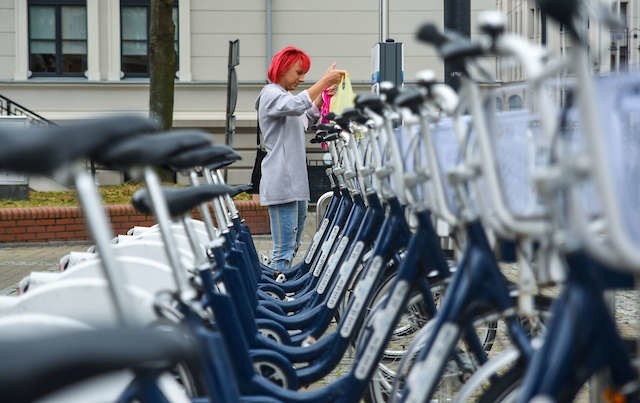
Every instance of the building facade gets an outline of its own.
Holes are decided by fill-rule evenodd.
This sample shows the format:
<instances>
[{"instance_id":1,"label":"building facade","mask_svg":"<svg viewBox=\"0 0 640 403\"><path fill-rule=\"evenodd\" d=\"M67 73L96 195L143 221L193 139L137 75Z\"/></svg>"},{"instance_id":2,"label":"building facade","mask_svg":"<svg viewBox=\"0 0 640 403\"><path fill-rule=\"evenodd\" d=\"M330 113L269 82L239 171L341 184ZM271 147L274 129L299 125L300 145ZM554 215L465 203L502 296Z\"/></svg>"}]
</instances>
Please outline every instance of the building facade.
<instances>
[{"instance_id":1,"label":"building facade","mask_svg":"<svg viewBox=\"0 0 640 403\"><path fill-rule=\"evenodd\" d=\"M640 66L640 2L633 0L608 0L607 2L613 15L618 16L622 26L618 29L613 30L591 21L585 21L588 27L589 45L594 74L603 75L630 70L638 70ZM532 40L545 45L553 53L564 53L571 47L569 36L564 29L542 15L534 0L497 0L496 7L507 16L507 31L518 33ZM516 108L524 102L526 97L526 90L521 84L524 78L524 74L522 68L497 61L496 70L498 79L505 84L502 98L498 103L503 103L505 109L512 107ZM561 90L554 95L559 103L562 99Z\"/></svg>"},{"instance_id":2,"label":"building facade","mask_svg":"<svg viewBox=\"0 0 640 403\"><path fill-rule=\"evenodd\" d=\"M309 53L313 62L307 79L310 83L319 78L331 63L348 70L357 91L369 91L371 72L371 49L379 40L379 1L365 0L310 2L294 0L177 0L174 16L179 64L176 74L174 126L206 128L214 133L217 141L223 141L225 121L228 41L240 39L240 65L236 68L239 86L236 114L238 131L233 144L245 157L229 177L231 182L246 182L253 156L255 137L255 99L266 78L266 72L271 56L285 45L296 45ZM81 118L121 112L148 114L148 0L0 0L0 94L55 122L63 122ZM431 21L443 26L443 0L391 0L389 4L389 37L404 44L404 78L410 82L421 69L430 68L442 79L443 66L433 49L416 41L413 36L421 23ZM495 8L495 0L471 0L472 27L478 12Z\"/></svg>"}]
</instances>

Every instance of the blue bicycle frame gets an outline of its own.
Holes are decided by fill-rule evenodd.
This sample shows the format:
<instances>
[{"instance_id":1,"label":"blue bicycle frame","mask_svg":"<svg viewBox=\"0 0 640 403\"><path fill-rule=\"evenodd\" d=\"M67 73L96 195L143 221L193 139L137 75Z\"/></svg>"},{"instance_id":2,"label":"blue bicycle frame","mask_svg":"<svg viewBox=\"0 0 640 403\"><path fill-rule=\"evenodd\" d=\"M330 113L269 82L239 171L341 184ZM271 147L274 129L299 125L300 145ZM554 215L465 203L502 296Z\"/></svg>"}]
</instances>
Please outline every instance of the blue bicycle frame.
<instances>
[{"instance_id":1,"label":"blue bicycle frame","mask_svg":"<svg viewBox=\"0 0 640 403\"><path fill-rule=\"evenodd\" d=\"M632 287L633 281L631 276L609 273L586 255L585 251L577 251L567 254L568 277L561 293L552 306L552 315L548 325L543 345L534 354L524 378L518 401L527 402L535 396L542 395L554 398L558 401L571 401L584 383L600 369L609 368L612 383L620 391L627 385L638 381L638 375L630 360L630 355L616 329L614 320L603 297L604 290L612 288ZM638 402L637 384L635 390L635 400L628 400Z\"/></svg>"},{"instance_id":2,"label":"blue bicycle frame","mask_svg":"<svg viewBox=\"0 0 640 403\"><path fill-rule=\"evenodd\" d=\"M527 359L531 357L532 349L529 338L515 315L516 311L514 302L511 297L507 281L501 273L480 222L476 220L466 226L467 244L462 257L447 289L443 302L434 319L433 328L417 359L400 401L405 401L408 397L428 400L433 392L437 381L442 374L446 360L451 354L461 335L480 364L486 362L487 358L473 327L473 319L489 307L493 308L493 312L510 313L505 319L510 338L521 352L521 356ZM424 371L428 372L428 379L424 379ZM422 363L431 364L427 367Z\"/></svg>"}]
</instances>

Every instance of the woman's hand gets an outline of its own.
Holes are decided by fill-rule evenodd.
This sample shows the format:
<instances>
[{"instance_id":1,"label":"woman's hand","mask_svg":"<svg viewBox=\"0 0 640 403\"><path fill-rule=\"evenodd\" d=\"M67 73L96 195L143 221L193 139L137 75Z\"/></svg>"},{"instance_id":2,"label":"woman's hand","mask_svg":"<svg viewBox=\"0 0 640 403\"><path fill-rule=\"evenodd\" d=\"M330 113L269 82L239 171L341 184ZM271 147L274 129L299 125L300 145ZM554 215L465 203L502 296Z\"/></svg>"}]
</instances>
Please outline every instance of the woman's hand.
<instances>
[{"instance_id":1,"label":"woman's hand","mask_svg":"<svg viewBox=\"0 0 640 403\"><path fill-rule=\"evenodd\" d=\"M339 84L342 79L346 73L346 70L336 69L336 63L333 63L328 69L322 79L326 79L326 86L333 86Z\"/></svg>"},{"instance_id":2,"label":"woman's hand","mask_svg":"<svg viewBox=\"0 0 640 403\"><path fill-rule=\"evenodd\" d=\"M332 85L327 87L326 90L327 94L331 96L334 96L336 92L338 84L334 84Z\"/></svg>"},{"instance_id":3,"label":"woman's hand","mask_svg":"<svg viewBox=\"0 0 640 403\"><path fill-rule=\"evenodd\" d=\"M336 69L336 63L333 63L328 69L326 73L314 84L307 90L310 98L313 102L319 96L326 87L337 86L340 82L346 73L346 70Z\"/></svg>"}]
</instances>

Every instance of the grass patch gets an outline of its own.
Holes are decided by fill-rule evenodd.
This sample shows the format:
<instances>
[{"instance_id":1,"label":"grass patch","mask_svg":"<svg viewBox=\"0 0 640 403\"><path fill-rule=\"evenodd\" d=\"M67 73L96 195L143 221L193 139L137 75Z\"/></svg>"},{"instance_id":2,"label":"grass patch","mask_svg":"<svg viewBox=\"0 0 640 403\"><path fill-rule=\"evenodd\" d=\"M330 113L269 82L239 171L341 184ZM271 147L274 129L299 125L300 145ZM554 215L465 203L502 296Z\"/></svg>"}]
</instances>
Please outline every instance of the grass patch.
<instances>
[{"instance_id":1,"label":"grass patch","mask_svg":"<svg viewBox=\"0 0 640 403\"><path fill-rule=\"evenodd\" d=\"M29 191L29 200L18 200L0 199L0 208L5 207L32 207L55 206L77 206L79 203L75 191L70 190L68 191L49 191L45 192L35 191ZM102 199L104 203L109 205L118 204L126 204L130 203L133 193L143 186L137 183L126 183L121 185L101 186L99 188ZM251 195L242 192L233 199L238 200L251 200ZM162 184L168 186L177 186L173 184Z\"/></svg>"},{"instance_id":2,"label":"grass patch","mask_svg":"<svg viewBox=\"0 0 640 403\"><path fill-rule=\"evenodd\" d=\"M30 191L28 200L20 200L0 199L0 207L30 207L53 206L76 206L79 204L75 190L61 191ZM125 204L129 203L134 192L142 186L142 184L130 183L120 185L100 186L99 188L102 199L105 204Z\"/></svg>"}]
</instances>

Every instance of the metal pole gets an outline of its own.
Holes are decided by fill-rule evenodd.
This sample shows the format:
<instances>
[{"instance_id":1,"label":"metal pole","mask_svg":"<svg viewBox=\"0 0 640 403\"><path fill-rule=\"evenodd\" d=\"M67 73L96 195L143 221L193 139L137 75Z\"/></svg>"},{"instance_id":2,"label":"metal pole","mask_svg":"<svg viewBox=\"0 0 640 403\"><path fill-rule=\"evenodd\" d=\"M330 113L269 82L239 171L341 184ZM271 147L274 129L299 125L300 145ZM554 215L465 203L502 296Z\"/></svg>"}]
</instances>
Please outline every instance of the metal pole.
<instances>
[{"instance_id":1,"label":"metal pole","mask_svg":"<svg viewBox=\"0 0 640 403\"><path fill-rule=\"evenodd\" d=\"M265 74L268 70L273 56L273 40L272 17L272 0L266 0L266 45L265 54L266 58L265 63L266 65L265 70Z\"/></svg>"},{"instance_id":2,"label":"metal pole","mask_svg":"<svg viewBox=\"0 0 640 403\"><path fill-rule=\"evenodd\" d=\"M620 53L621 53L620 49L620 45L618 40L616 37L616 71L620 71ZM620 12L621 8L620 5L620 1L616 1L617 9L617 15L620 16Z\"/></svg>"},{"instance_id":3,"label":"metal pole","mask_svg":"<svg viewBox=\"0 0 640 403\"><path fill-rule=\"evenodd\" d=\"M380 0L379 15L380 19L379 24L379 32L380 36L379 38L379 42L385 42L385 40L389 38L389 0Z\"/></svg>"},{"instance_id":4,"label":"metal pole","mask_svg":"<svg viewBox=\"0 0 640 403\"><path fill-rule=\"evenodd\" d=\"M546 46L547 42L547 20L545 12L541 12L541 44Z\"/></svg>"},{"instance_id":5,"label":"metal pole","mask_svg":"<svg viewBox=\"0 0 640 403\"><path fill-rule=\"evenodd\" d=\"M470 0L443 0L444 6L444 23L445 29L453 30L467 37L470 37ZM460 84L459 73L460 75L460 67L456 66L455 62L449 62L445 61L444 72L445 83L456 90L459 88Z\"/></svg>"}]
</instances>

